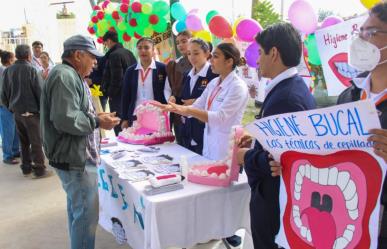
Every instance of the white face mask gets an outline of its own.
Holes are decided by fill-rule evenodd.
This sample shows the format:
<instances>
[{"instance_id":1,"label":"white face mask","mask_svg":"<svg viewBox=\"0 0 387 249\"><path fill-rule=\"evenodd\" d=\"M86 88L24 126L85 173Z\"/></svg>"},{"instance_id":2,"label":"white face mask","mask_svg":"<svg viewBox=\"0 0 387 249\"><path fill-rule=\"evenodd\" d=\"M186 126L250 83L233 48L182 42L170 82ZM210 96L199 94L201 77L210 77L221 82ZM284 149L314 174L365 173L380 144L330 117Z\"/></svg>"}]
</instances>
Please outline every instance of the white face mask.
<instances>
[{"instance_id":1,"label":"white face mask","mask_svg":"<svg viewBox=\"0 0 387 249\"><path fill-rule=\"evenodd\" d=\"M349 65L361 71L371 71L379 65L387 62L387 60L383 61L379 63L381 56L380 50L381 51L387 48L387 46L380 49L370 42L366 41L359 37L356 37L351 43L349 49L348 57L348 61Z\"/></svg>"}]
</instances>

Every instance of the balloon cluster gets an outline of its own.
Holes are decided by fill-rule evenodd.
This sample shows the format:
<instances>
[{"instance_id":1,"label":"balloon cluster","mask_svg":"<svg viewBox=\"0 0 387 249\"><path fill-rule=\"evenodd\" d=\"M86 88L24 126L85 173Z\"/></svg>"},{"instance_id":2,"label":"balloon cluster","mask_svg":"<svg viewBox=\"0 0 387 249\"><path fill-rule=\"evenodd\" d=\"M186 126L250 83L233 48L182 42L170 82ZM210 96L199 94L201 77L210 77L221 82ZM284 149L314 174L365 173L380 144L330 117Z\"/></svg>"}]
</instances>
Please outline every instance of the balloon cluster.
<instances>
[{"instance_id":1,"label":"balloon cluster","mask_svg":"<svg viewBox=\"0 0 387 249\"><path fill-rule=\"evenodd\" d=\"M150 37L155 33L162 33L166 31L170 20L169 15L170 13L169 4L163 0L142 0L130 2L130 0L123 0L120 4L111 2L107 0L94 7L88 27L89 33L98 36L97 42L101 43L103 42L102 38L105 33L110 30L117 32L120 42L130 42L133 38L138 39L142 37Z\"/></svg>"},{"instance_id":2,"label":"balloon cluster","mask_svg":"<svg viewBox=\"0 0 387 249\"><path fill-rule=\"evenodd\" d=\"M245 53L245 57L248 65L251 67L257 67L256 62L259 58L258 45L255 41L255 37L262 29L261 25L256 20L249 18L244 18L242 17L238 19L232 24L228 19L221 15L216 10L212 10L207 13L205 17L206 24L204 24L198 13L196 9L187 12L182 4L178 2L171 5L171 15L176 21L172 24L172 29L175 34L187 30L191 32L193 36L209 42L213 42L213 40L221 40L224 42L235 42L235 40L250 43Z\"/></svg>"}]
</instances>

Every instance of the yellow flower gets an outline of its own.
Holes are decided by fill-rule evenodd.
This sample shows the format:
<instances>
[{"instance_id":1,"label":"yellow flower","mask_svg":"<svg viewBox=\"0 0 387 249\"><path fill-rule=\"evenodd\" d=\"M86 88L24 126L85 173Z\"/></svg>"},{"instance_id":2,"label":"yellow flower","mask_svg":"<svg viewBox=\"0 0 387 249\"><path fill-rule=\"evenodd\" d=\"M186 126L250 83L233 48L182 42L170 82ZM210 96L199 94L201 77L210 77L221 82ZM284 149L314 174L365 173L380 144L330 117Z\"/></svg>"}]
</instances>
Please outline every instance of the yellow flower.
<instances>
[{"instance_id":1,"label":"yellow flower","mask_svg":"<svg viewBox=\"0 0 387 249\"><path fill-rule=\"evenodd\" d=\"M100 89L100 85L96 85L94 84L92 88L90 88L91 95L94 96L103 96L103 94L101 90Z\"/></svg>"}]
</instances>

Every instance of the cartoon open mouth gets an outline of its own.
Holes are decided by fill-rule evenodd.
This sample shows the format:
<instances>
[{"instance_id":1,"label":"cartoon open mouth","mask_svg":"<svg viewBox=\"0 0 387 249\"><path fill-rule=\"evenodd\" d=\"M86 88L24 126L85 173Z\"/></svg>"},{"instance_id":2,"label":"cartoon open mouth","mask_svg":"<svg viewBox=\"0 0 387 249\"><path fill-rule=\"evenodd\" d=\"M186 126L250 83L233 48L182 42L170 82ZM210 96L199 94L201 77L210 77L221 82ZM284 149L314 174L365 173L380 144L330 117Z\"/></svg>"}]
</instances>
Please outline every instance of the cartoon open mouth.
<instances>
[{"instance_id":1,"label":"cartoon open mouth","mask_svg":"<svg viewBox=\"0 0 387 249\"><path fill-rule=\"evenodd\" d=\"M339 53L332 57L328 62L329 65L331 69L334 73L335 75L340 81L343 85L347 87L351 85L350 81L354 78L361 73L361 72L351 67L348 63L348 54L346 53Z\"/></svg>"},{"instance_id":2,"label":"cartoon open mouth","mask_svg":"<svg viewBox=\"0 0 387 249\"><path fill-rule=\"evenodd\" d=\"M283 153L281 157L281 162L283 166L283 175L288 199L283 219L284 228L290 247L300 249L306 248L331 249L369 248L370 244L369 225L369 220L378 198L382 180L382 173L377 161L366 152L352 150L354 151L343 151L323 156L307 154L291 151Z\"/></svg>"}]
</instances>

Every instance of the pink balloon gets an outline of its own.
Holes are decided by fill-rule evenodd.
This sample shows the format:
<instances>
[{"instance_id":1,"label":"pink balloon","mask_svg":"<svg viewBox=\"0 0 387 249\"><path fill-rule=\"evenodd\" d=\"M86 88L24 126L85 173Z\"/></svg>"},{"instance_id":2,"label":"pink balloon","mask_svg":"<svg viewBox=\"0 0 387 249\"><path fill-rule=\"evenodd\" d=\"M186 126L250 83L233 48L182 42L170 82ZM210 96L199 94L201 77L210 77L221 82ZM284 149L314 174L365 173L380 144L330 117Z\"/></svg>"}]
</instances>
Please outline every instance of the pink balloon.
<instances>
[{"instance_id":1,"label":"pink balloon","mask_svg":"<svg viewBox=\"0 0 387 249\"><path fill-rule=\"evenodd\" d=\"M343 20L341 17L333 16L329 16L325 18L321 26L321 28L324 28L335 25L344 21Z\"/></svg>"},{"instance_id":2,"label":"pink balloon","mask_svg":"<svg viewBox=\"0 0 387 249\"><path fill-rule=\"evenodd\" d=\"M243 41L250 42L254 41L255 36L260 32L262 31L262 27L261 26L256 20L250 19L242 19L238 24L236 28L236 35L237 33L239 39Z\"/></svg>"},{"instance_id":3,"label":"pink balloon","mask_svg":"<svg viewBox=\"0 0 387 249\"><path fill-rule=\"evenodd\" d=\"M185 22L188 30L195 31L199 31L203 29L203 27L200 19L197 15L193 14L189 14L187 17Z\"/></svg>"},{"instance_id":4,"label":"pink balloon","mask_svg":"<svg viewBox=\"0 0 387 249\"><path fill-rule=\"evenodd\" d=\"M293 26L297 29L305 34L309 34L313 33L316 29L318 24L318 18L316 13L314 9L310 4L308 1L302 0L295 0L291 5L288 11L288 17Z\"/></svg>"}]
</instances>

